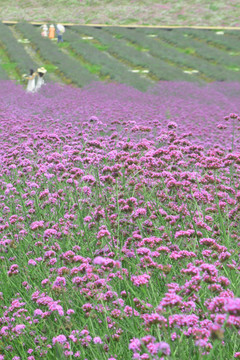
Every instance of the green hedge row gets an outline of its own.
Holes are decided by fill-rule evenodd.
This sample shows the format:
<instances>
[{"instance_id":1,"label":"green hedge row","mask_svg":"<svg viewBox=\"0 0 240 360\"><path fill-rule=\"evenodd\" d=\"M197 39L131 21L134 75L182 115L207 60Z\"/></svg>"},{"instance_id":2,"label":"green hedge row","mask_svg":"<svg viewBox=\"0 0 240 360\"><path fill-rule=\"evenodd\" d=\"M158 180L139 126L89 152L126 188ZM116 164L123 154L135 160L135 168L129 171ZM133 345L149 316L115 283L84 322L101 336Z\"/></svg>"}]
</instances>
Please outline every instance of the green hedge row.
<instances>
[{"instance_id":1,"label":"green hedge row","mask_svg":"<svg viewBox=\"0 0 240 360\"><path fill-rule=\"evenodd\" d=\"M148 80L139 76L138 74L130 72L128 68L123 64L114 58L110 56L104 52L97 49L96 47L81 39L81 37L73 31L68 29L64 35L64 39L71 43L71 47L75 53L81 56L88 62L92 64L100 66L100 73L105 76L108 76L111 80L126 84L134 87L142 91L146 91L151 84L152 83Z\"/></svg>"},{"instance_id":2,"label":"green hedge row","mask_svg":"<svg viewBox=\"0 0 240 360\"><path fill-rule=\"evenodd\" d=\"M16 40L8 26L3 24L4 23L0 22L0 40L1 42L4 46L8 55L11 60L11 61L16 63L17 70L20 74L29 73L30 68L36 69L37 65L26 52L22 44L21 44Z\"/></svg>"},{"instance_id":3,"label":"green hedge row","mask_svg":"<svg viewBox=\"0 0 240 360\"><path fill-rule=\"evenodd\" d=\"M158 38L165 41L170 44L175 46L186 50L191 49L190 50L194 49L195 53L199 56L203 58L208 61L213 61L219 64L219 65L223 65L231 67L236 67L240 65L240 56L236 56L232 57L226 51L210 46L204 42L198 41L192 38L186 34L184 30L170 30L156 29L154 32ZM153 30L149 29L144 29L144 34L153 34Z\"/></svg>"},{"instance_id":4,"label":"green hedge row","mask_svg":"<svg viewBox=\"0 0 240 360\"><path fill-rule=\"evenodd\" d=\"M229 71L228 72L220 66L211 64L207 61L178 51L170 46L162 46L159 42L144 35L144 32L139 29L129 29L112 27L106 30L115 34L120 34L129 40L143 47L148 48L152 55L162 59L166 59L171 61L180 66L195 69L209 78L213 80L222 81L235 81L239 79L239 74Z\"/></svg>"},{"instance_id":5,"label":"green hedge row","mask_svg":"<svg viewBox=\"0 0 240 360\"><path fill-rule=\"evenodd\" d=\"M17 29L33 43L36 49L40 54L43 59L47 62L49 62L58 67L58 70L62 73L65 78L70 79L74 83L81 87L86 85L92 82L99 80L96 76L92 74L85 68L76 60L65 54L61 52L57 45L47 38L44 38L41 36L39 28L36 28L30 24L26 23L18 23L16 26Z\"/></svg>"},{"instance_id":6,"label":"green hedge row","mask_svg":"<svg viewBox=\"0 0 240 360\"><path fill-rule=\"evenodd\" d=\"M185 32L196 38L198 38L207 42L208 43L213 43L217 45L224 46L227 50L239 52L239 40L237 37L233 36L226 36L225 34L221 35L218 35L216 31L208 30L207 30L186 29Z\"/></svg>"},{"instance_id":7,"label":"green hedge row","mask_svg":"<svg viewBox=\"0 0 240 360\"><path fill-rule=\"evenodd\" d=\"M107 32L103 30L90 27L74 26L72 29L80 34L85 34L93 37L99 41L104 45L108 46L107 51L112 54L117 56L129 62L134 66L138 66L146 68L152 74L160 80L185 80L189 81L189 76L183 73L182 71L175 67L170 65L163 61L152 56L147 53L136 49L127 45L125 41L121 39L117 39Z\"/></svg>"},{"instance_id":8,"label":"green hedge row","mask_svg":"<svg viewBox=\"0 0 240 360\"><path fill-rule=\"evenodd\" d=\"M228 36L228 35L236 37L240 40L240 30L228 30L226 31L224 30L225 35Z\"/></svg>"},{"instance_id":9,"label":"green hedge row","mask_svg":"<svg viewBox=\"0 0 240 360\"><path fill-rule=\"evenodd\" d=\"M3 68L2 67L0 63L0 80L9 80L9 78L7 74Z\"/></svg>"}]
</instances>

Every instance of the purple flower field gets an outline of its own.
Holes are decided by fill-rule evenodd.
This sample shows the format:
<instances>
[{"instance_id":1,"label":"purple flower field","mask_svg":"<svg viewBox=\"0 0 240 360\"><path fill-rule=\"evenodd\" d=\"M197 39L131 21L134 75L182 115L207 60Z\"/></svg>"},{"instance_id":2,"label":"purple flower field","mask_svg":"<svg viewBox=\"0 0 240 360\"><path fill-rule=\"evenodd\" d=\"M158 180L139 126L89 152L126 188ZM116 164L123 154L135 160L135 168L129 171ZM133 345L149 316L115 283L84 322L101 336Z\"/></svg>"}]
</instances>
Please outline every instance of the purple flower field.
<instances>
[{"instance_id":1,"label":"purple flower field","mask_svg":"<svg viewBox=\"0 0 240 360\"><path fill-rule=\"evenodd\" d=\"M53 84L46 85L40 93L29 94L19 85L6 81L0 87L0 360L74 359L93 360L151 359L188 360L209 359L228 360L239 358L240 312L239 248L240 244L240 83L213 83L201 87L193 83L161 82L145 94L120 84L95 84L83 89Z\"/></svg>"}]
</instances>

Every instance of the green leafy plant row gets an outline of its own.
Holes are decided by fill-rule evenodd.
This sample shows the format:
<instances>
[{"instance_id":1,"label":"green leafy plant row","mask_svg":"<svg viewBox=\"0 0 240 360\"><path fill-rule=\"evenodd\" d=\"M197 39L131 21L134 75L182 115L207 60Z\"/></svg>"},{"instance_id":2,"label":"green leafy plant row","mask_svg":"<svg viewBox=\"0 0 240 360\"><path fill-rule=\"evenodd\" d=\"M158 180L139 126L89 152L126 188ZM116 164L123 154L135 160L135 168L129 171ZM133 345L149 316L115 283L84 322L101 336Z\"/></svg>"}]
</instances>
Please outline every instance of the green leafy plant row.
<instances>
[{"instance_id":1,"label":"green leafy plant row","mask_svg":"<svg viewBox=\"0 0 240 360\"><path fill-rule=\"evenodd\" d=\"M8 80L9 78L6 72L2 67L0 63L0 80Z\"/></svg>"},{"instance_id":2,"label":"green leafy plant row","mask_svg":"<svg viewBox=\"0 0 240 360\"><path fill-rule=\"evenodd\" d=\"M105 53L99 50L94 46L83 40L82 40L80 36L74 32L68 29L65 35L65 39L71 43L71 48L79 55L83 57L87 61L93 64L100 66L100 73L105 76L107 76L112 80L132 86L139 90L144 91L152 84L149 80L142 78L137 74L133 73L124 65L119 61Z\"/></svg>"},{"instance_id":3,"label":"green leafy plant row","mask_svg":"<svg viewBox=\"0 0 240 360\"><path fill-rule=\"evenodd\" d=\"M42 58L48 62L52 63L53 65L57 66L58 70L65 78L69 79L76 84L81 87L90 83L98 80L98 77L92 74L85 68L76 60L61 52L56 44L47 38L41 37L39 29L27 23L18 23L16 26L18 30L22 32L34 45L36 49L40 54Z\"/></svg>"},{"instance_id":4,"label":"green leafy plant row","mask_svg":"<svg viewBox=\"0 0 240 360\"><path fill-rule=\"evenodd\" d=\"M148 69L150 73L156 77L160 80L188 80L189 82L189 77L176 67L172 66L161 60L154 57L143 51L139 51L136 49L127 45L124 39L114 37L109 33L101 29L97 29L92 27L74 26L73 30L80 34L85 34L93 37L99 41L104 45L107 46L107 51L125 60L130 63L134 66L138 67L139 66Z\"/></svg>"},{"instance_id":5,"label":"green leafy plant row","mask_svg":"<svg viewBox=\"0 0 240 360\"><path fill-rule=\"evenodd\" d=\"M204 42L197 41L186 34L184 30L170 30L156 29L154 32L158 37L154 39L161 39L165 41L171 45L175 46L192 55L196 54L198 56L208 61L211 61L217 63L222 66L237 67L240 62L240 56L234 56L234 58L225 51L209 45ZM153 33L152 29L143 29L144 33L150 35ZM228 72L224 73L227 77Z\"/></svg>"},{"instance_id":6,"label":"green leafy plant row","mask_svg":"<svg viewBox=\"0 0 240 360\"><path fill-rule=\"evenodd\" d=\"M12 62L16 63L16 67L18 72L21 74L29 72L29 69L32 68L34 69L37 68L37 65L31 58L27 53L24 48L14 37L11 31L8 26L0 22L0 40L6 50L7 53Z\"/></svg>"},{"instance_id":7,"label":"green leafy plant row","mask_svg":"<svg viewBox=\"0 0 240 360\"><path fill-rule=\"evenodd\" d=\"M210 30L203 30L205 31L199 30L188 29L187 28L186 33L203 40L207 42L208 43L213 43L217 45L221 46L229 50L235 51L239 51L239 45L240 39L235 36L226 36L225 33L221 35L218 34L218 32Z\"/></svg>"},{"instance_id":8,"label":"green leafy plant row","mask_svg":"<svg viewBox=\"0 0 240 360\"><path fill-rule=\"evenodd\" d=\"M234 38L239 40L240 42L240 30L229 30L225 31L224 29L224 34L226 37L227 39L230 35L230 37L234 37Z\"/></svg>"},{"instance_id":9,"label":"green leafy plant row","mask_svg":"<svg viewBox=\"0 0 240 360\"><path fill-rule=\"evenodd\" d=\"M150 54L161 59L166 59L171 61L180 66L185 67L196 70L211 80L224 81L236 81L236 73L228 72L226 76L224 68L224 72L221 66L211 64L207 61L203 59L198 58L189 54L182 53L170 46L165 46L160 44L156 41L154 41L143 34L145 33L138 29L133 29L131 30L123 28L116 28L111 27L106 30L115 34L120 34L122 35L131 41L149 49Z\"/></svg>"}]
</instances>

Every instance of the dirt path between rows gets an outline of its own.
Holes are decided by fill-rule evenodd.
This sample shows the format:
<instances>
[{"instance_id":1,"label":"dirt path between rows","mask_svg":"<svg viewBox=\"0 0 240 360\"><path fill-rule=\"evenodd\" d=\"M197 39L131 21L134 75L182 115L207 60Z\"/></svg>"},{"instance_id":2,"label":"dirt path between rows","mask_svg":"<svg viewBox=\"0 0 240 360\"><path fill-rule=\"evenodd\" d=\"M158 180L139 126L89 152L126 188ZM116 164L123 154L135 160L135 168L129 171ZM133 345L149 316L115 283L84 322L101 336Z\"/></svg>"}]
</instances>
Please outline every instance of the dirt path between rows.
<instances>
[{"instance_id":1,"label":"dirt path between rows","mask_svg":"<svg viewBox=\"0 0 240 360\"><path fill-rule=\"evenodd\" d=\"M31 45L30 43L27 43L23 45L25 50L27 53L38 66L40 67L44 66L44 62L42 61L40 57ZM51 81L54 82L64 85L64 83L56 74L52 72L48 72L48 75ZM24 39L22 35L16 30L15 26L9 26L9 27L12 32L14 37L18 40L22 40Z\"/></svg>"}]
</instances>

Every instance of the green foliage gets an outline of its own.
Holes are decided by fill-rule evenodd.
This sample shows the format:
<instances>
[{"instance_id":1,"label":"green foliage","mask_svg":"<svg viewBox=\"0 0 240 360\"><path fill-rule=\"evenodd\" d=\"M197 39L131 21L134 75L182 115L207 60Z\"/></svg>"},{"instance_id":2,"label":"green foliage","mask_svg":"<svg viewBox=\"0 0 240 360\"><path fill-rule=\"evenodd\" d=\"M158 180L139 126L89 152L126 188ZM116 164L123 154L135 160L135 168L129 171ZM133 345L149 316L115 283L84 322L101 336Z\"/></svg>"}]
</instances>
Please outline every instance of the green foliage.
<instances>
[{"instance_id":1,"label":"green foliage","mask_svg":"<svg viewBox=\"0 0 240 360\"><path fill-rule=\"evenodd\" d=\"M14 37L9 27L0 22L0 40L3 44L6 51L10 59L13 63L16 63L16 67L19 74L21 77L21 74L28 73L30 68L35 69L37 68L37 65L26 52L22 44L18 43L18 42Z\"/></svg>"},{"instance_id":2,"label":"green foliage","mask_svg":"<svg viewBox=\"0 0 240 360\"><path fill-rule=\"evenodd\" d=\"M177 50L172 46L165 41L165 39L170 37L171 42L178 43L178 40L174 40L175 38L175 32L176 34L176 38L178 37L177 30L172 31L162 30L155 30L159 37L164 36L164 41L161 41L158 39L146 37L148 33L152 33L152 29L134 29L130 30L123 28L112 27L107 29L110 33L119 33L132 42L145 48L148 48L151 55L160 59L168 60L172 62L177 66L181 67L182 69L186 68L195 69L199 71L199 75L204 79L223 81L236 81L238 78L238 74L234 74L230 71L224 71L224 67L219 65L215 65L204 59L190 54L182 53ZM188 38L181 37L181 39L187 42ZM184 33L188 32L185 28ZM193 31L191 29L191 34ZM239 78L240 81L240 75Z\"/></svg>"},{"instance_id":3,"label":"green foliage","mask_svg":"<svg viewBox=\"0 0 240 360\"><path fill-rule=\"evenodd\" d=\"M177 68L167 64L166 62L154 57L148 55L147 52L143 52L136 49L137 45L132 43L130 43L134 46L128 46L129 42L124 39L124 35L114 32L114 28L107 28L97 29L90 27L76 26L72 29L80 34L84 34L83 33L96 39L102 44L108 46L108 52L112 55L116 57L121 61L126 61L128 65L135 69L139 67L143 69L149 69L150 75L154 77L156 81L161 80L190 80L182 71ZM144 49L142 46L138 48ZM129 30L130 33L133 30Z\"/></svg>"},{"instance_id":4,"label":"green foliage","mask_svg":"<svg viewBox=\"0 0 240 360\"><path fill-rule=\"evenodd\" d=\"M81 26L72 28L76 31L80 30L78 34L73 31L69 29L65 36L66 40L71 43L71 47L77 55L81 56L84 60L93 65L96 65L100 67L100 72L103 76L107 77L113 81L116 81L121 83L125 83L134 87L140 90L144 91L148 88L151 83L146 79L142 78L138 75L129 71L129 69L118 60L113 57L109 56L103 52L98 50L93 44L82 39L83 35ZM88 29L84 30L89 36L90 33Z\"/></svg>"},{"instance_id":5,"label":"green foliage","mask_svg":"<svg viewBox=\"0 0 240 360\"><path fill-rule=\"evenodd\" d=\"M65 77L79 86L83 86L99 79L96 76L92 74L76 60L63 53L58 49L58 45L54 43L47 38L41 37L39 30L33 26L27 23L20 23L16 25L18 30L22 32L25 36L29 38L34 45L36 49L40 54L42 58L58 68L58 71Z\"/></svg>"}]
</instances>

